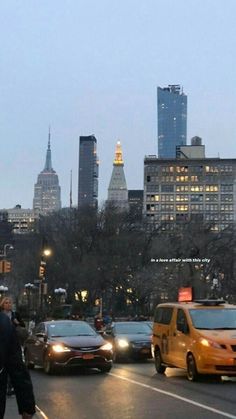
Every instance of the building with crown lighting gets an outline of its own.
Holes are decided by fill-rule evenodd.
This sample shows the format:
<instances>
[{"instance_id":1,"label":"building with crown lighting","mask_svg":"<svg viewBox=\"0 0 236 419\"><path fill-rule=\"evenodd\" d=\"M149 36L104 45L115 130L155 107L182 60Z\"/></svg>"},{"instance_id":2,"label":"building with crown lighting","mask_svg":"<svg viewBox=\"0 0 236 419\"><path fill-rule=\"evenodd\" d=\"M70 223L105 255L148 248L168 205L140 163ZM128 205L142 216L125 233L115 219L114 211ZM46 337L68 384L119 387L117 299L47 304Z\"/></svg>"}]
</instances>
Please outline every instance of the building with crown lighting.
<instances>
[{"instance_id":1,"label":"building with crown lighting","mask_svg":"<svg viewBox=\"0 0 236 419\"><path fill-rule=\"evenodd\" d=\"M50 136L50 131L49 129L48 142L48 146L46 154L46 160L44 169L40 173L37 178L37 182L34 187L33 210L41 214L47 214L53 211L58 211L61 207L61 188L60 190L58 175L52 167L51 151Z\"/></svg>"},{"instance_id":2,"label":"building with crown lighting","mask_svg":"<svg viewBox=\"0 0 236 419\"><path fill-rule=\"evenodd\" d=\"M124 163L122 153L122 148L119 140L116 145L115 156L113 163L113 169L108 189L108 194L107 203L123 211L128 211L129 207L128 198L128 192L127 187L124 170Z\"/></svg>"}]
</instances>

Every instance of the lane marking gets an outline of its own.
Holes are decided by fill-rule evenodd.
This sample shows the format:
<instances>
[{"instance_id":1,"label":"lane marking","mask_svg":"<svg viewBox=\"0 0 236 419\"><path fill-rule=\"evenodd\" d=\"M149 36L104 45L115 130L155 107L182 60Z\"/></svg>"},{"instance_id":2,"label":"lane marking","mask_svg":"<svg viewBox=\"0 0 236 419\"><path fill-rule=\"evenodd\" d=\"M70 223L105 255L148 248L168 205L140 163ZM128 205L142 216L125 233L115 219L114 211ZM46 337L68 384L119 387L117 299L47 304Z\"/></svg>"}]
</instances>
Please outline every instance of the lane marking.
<instances>
[{"instance_id":1,"label":"lane marking","mask_svg":"<svg viewBox=\"0 0 236 419\"><path fill-rule=\"evenodd\" d=\"M177 395L173 393L163 390L157 388L125 377L113 373L109 373L109 375L123 380L131 383L151 390L165 395L185 402L190 404L201 408L215 413L222 416L233 419L236 419L236 416L231 414L211 407L194 401L190 399L180 396Z\"/></svg>"},{"instance_id":2,"label":"lane marking","mask_svg":"<svg viewBox=\"0 0 236 419\"><path fill-rule=\"evenodd\" d=\"M36 405L36 410L43 418L44 419L49 419L47 415Z\"/></svg>"}]
</instances>

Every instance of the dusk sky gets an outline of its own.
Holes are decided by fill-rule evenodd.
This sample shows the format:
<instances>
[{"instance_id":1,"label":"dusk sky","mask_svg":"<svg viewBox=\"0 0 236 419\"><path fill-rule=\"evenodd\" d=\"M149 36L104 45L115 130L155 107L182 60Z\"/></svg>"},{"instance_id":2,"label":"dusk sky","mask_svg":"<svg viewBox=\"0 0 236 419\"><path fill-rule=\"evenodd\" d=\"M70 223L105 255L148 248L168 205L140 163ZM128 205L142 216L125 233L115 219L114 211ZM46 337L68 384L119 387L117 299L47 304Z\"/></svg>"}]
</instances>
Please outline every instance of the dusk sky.
<instances>
[{"instance_id":1,"label":"dusk sky","mask_svg":"<svg viewBox=\"0 0 236 419\"><path fill-rule=\"evenodd\" d=\"M124 167L128 189L143 189L143 160L145 155L157 154L157 86L165 87L169 84L180 84L188 96L187 143L195 135L202 137L208 157L236 158L236 0L39 0L1 0L0 7L0 149L1 197L0 208L11 208L18 204L25 208L32 208L34 186L38 174L44 168L48 136L48 126L51 125L52 164L58 175L62 193L62 206L69 206L70 169L73 171L73 204L77 203L79 135L96 135L99 160L99 202L105 200L110 179L116 141L121 140L123 150Z\"/></svg>"}]
</instances>

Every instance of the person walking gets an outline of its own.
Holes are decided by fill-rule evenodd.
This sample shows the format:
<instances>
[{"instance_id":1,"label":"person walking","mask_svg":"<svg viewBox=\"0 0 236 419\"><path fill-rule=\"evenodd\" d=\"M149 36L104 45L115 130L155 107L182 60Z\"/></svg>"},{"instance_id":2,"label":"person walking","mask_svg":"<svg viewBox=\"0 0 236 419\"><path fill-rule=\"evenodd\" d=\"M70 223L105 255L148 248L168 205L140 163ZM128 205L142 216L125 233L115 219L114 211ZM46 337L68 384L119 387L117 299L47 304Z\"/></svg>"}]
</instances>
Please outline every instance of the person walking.
<instances>
[{"instance_id":1,"label":"person walking","mask_svg":"<svg viewBox=\"0 0 236 419\"><path fill-rule=\"evenodd\" d=\"M22 359L22 354L20 345L16 333L16 331L11 321L7 315L0 311L0 419L4 418L6 404L7 382L7 377L9 375L14 388L19 412L23 419L28 419L32 418L35 412L35 399L31 379L28 371Z\"/></svg>"},{"instance_id":2,"label":"person walking","mask_svg":"<svg viewBox=\"0 0 236 419\"><path fill-rule=\"evenodd\" d=\"M16 333L19 340L19 343L23 349L24 341L28 336L28 332L25 327L25 324L18 312L13 311L13 302L11 298L9 297L4 297L0 302L0 309L5 315L9 317L9 318L16 329ZM9 396L14 395L14 389L13 387L10 379L8 379L7 391L7 395Z\"/></svg>"}]
</instances>

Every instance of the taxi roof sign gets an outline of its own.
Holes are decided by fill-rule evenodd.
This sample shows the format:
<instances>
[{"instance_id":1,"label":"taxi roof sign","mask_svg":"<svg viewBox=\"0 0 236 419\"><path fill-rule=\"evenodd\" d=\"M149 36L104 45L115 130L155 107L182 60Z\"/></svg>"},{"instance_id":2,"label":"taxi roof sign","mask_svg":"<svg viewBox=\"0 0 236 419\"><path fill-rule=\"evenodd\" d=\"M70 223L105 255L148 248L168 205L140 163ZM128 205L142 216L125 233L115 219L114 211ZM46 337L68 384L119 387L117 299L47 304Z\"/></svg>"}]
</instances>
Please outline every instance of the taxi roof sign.
<instances>
[{"instance_id":1,"label":"taxi roof sign","mask_svg":"<svg viewBox=\"0 0 236 419\"><path fill-rule=\"evenodd\" d=\"M193 291L192 287L183 287L178 290L178 302L192 302L193 298Z\"/></svg>"}]
</instances>

